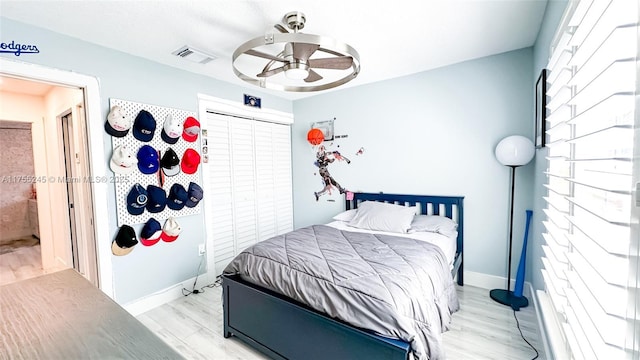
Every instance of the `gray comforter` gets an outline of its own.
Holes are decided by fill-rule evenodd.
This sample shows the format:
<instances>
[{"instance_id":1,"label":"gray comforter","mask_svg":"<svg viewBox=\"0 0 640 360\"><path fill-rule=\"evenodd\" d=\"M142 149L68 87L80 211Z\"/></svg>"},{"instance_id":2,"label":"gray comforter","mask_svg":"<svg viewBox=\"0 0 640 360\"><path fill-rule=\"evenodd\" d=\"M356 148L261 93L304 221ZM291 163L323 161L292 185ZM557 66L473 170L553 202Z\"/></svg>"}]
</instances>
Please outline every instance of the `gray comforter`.
<instances>
[{"instance_id":1,"label":"gray comforter","mask_svg":"<svg viewBox=\"0 0 640 360\"><path fill-rule=\"evenodd\" d=\"M277 292L304 304L329 316L388 337L398 338L410 343L415 359L441 359L445 357L442 345L441 333L447 330L451 319L451 314L460 308L453 280L445 256L437 246L422 241L393 236L342 231L325 225L313 225L260 242L240 253L223 271L228 274L239 274L242 279Z\"/></svg>"}]
</instances>

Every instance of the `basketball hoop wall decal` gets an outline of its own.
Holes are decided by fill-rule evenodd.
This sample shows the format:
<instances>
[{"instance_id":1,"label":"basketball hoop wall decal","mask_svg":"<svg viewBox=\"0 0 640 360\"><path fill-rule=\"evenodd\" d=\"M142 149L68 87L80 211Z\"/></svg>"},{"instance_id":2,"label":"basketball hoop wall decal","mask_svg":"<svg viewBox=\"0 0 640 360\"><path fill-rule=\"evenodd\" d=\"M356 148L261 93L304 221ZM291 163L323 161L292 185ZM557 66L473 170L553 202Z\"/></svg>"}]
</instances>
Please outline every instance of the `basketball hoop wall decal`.
<instances>
[{"instance_id":1,"label":"basketball hoop wall decal","mask_svg":"<svg viewBox=\"0 0 640 360\"><path fill-rule=\"evenodd\" d=\"M324 135L322 131L320 129L316 128L312 128L307 134L307 138L308 142L312 145L317 145L321 144L324 140Z\"/></svg>"}]
</instances>

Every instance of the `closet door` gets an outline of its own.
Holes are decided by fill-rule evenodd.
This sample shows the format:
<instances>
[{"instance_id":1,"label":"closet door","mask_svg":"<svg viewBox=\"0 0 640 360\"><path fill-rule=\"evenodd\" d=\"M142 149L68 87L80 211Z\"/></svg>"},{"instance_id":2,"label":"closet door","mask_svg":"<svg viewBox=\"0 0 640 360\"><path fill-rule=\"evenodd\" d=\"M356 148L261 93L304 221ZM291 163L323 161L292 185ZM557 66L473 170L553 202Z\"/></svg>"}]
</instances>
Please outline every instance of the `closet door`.
<instances>
[{"instance_id":1,"label":"closet door","mask_svg":"<svg viewBox=\"0 0 640 360\"><path fill-rule=\"evenodd\" d=\"M292 193L291 134L291 129L289 125L275 124L270 124L272 128L272 137L271 141L273 145L273 170L274 192L276 234L282 234L293 230L293 197Z\"/></svg>"},{"instance_id":2,"label":"closet door","mask_svg":"<svg viewBox=\"0 0 640 360\"><path fill-rule=\"evenodd\" d=\"M214 252L215 274L220 274L226 265L236 255L233 213L234 213L232 192L233 186L231 133L231 125L225 116L208 114L207 125L208 131L209 161L207 165L209 169L209 179L206 179L205 191L206 201L210 201L212 212L206 216L207 231L213 240Z\"/></svg>"},{"instance_id":3,"label":"closet door","mask_svg":"<svg viewBox=\"0 0 640 360\"><path fill-rule=\"evenodd\" d=\"M258 227L258 241L293 230L292 195L291 147L290 127L286 125L263 122L256 122L254 126L256 158L257 211Z\"/></svg>"},{"instance_id":4,"label":"closet door","mask_svg":"<svg viewBox=\"0 0 640 360\"><path fill-rule=\"evenodd\" d=\"M258 241L267 239L277 234L277 224L274 220L276 217L276 200L277 196L275 193L275 166L276 161L275 157L272 130L271 124L263 122L258 122L255 124L256 178L257 214L258 236Z\"/></svg>"},{"instance_id":5,"label":"closet door","mask_svg":"<svg viewBox=\"0 0 640 360\"><path fill-rule=\"evenodd\" d=\"M235 255L254 243L291 230L293 226L292 207L291 150L290 127L285 125L246 119L216 114L208 114L210 172L208 188L204 190L211 195L213 212L207 219L207 229L213 235L215 270L218 275Z\"/></svg>"},{"instance_id":6,"label":"closet door","mask_svg":"<svg viewBox=\"0 0 640 360\"><path fill-rule=\"evenodd\" d=\"M242 119L233 119L231 122L232 182L233 216L236 247L236 253L238 253L256 242L257 237L256 212L257 208L256 195L256 177L255 170L256 162L254 150L253 123L255 121Z\"/></svg>"}]
</instances>

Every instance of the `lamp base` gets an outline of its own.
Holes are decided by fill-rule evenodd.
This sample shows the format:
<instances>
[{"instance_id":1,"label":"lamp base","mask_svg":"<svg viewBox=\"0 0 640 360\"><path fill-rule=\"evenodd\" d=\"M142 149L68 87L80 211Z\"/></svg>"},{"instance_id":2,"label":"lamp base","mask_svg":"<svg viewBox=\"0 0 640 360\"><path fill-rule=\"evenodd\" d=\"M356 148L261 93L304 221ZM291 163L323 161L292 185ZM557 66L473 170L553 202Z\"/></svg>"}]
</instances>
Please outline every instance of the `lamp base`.
<instances>
[{"instance_id":1,"label":"lamp base","mask_svg":"<svg viewBox=\"0 0 640 360\"><path fill-rule=\"evenodd\" d=\"M494 289L490 291L490 297L495 301L504 305L510 306L513 310L517 311L521 308L527 307L529 303L527 298L524 296L518 297L514 295L513 291L510 291L502 289Z\"/></svg>"}]
</instances>

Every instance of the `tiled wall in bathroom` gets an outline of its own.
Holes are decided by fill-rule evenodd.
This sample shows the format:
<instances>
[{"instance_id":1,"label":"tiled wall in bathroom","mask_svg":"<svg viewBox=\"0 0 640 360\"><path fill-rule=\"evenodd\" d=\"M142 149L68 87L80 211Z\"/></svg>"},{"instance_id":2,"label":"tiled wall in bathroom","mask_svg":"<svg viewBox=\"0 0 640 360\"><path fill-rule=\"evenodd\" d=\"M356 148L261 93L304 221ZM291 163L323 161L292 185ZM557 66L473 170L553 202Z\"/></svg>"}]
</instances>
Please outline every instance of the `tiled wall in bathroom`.
<instances>
[{"instance_id":1,"label":"tiled wall in bathroom","mask_svg":"<svg viewBox=\"0 0 640 360\"><path fill-rule=\"evenodd\" d=\"M35 177L31 131L29 127L23 128L14 128L10 126L0 125L0 241L11 240L31 236L30 223L28 209L28 201L32 196L32 181Z\"/></svg>"}]
</instances>

